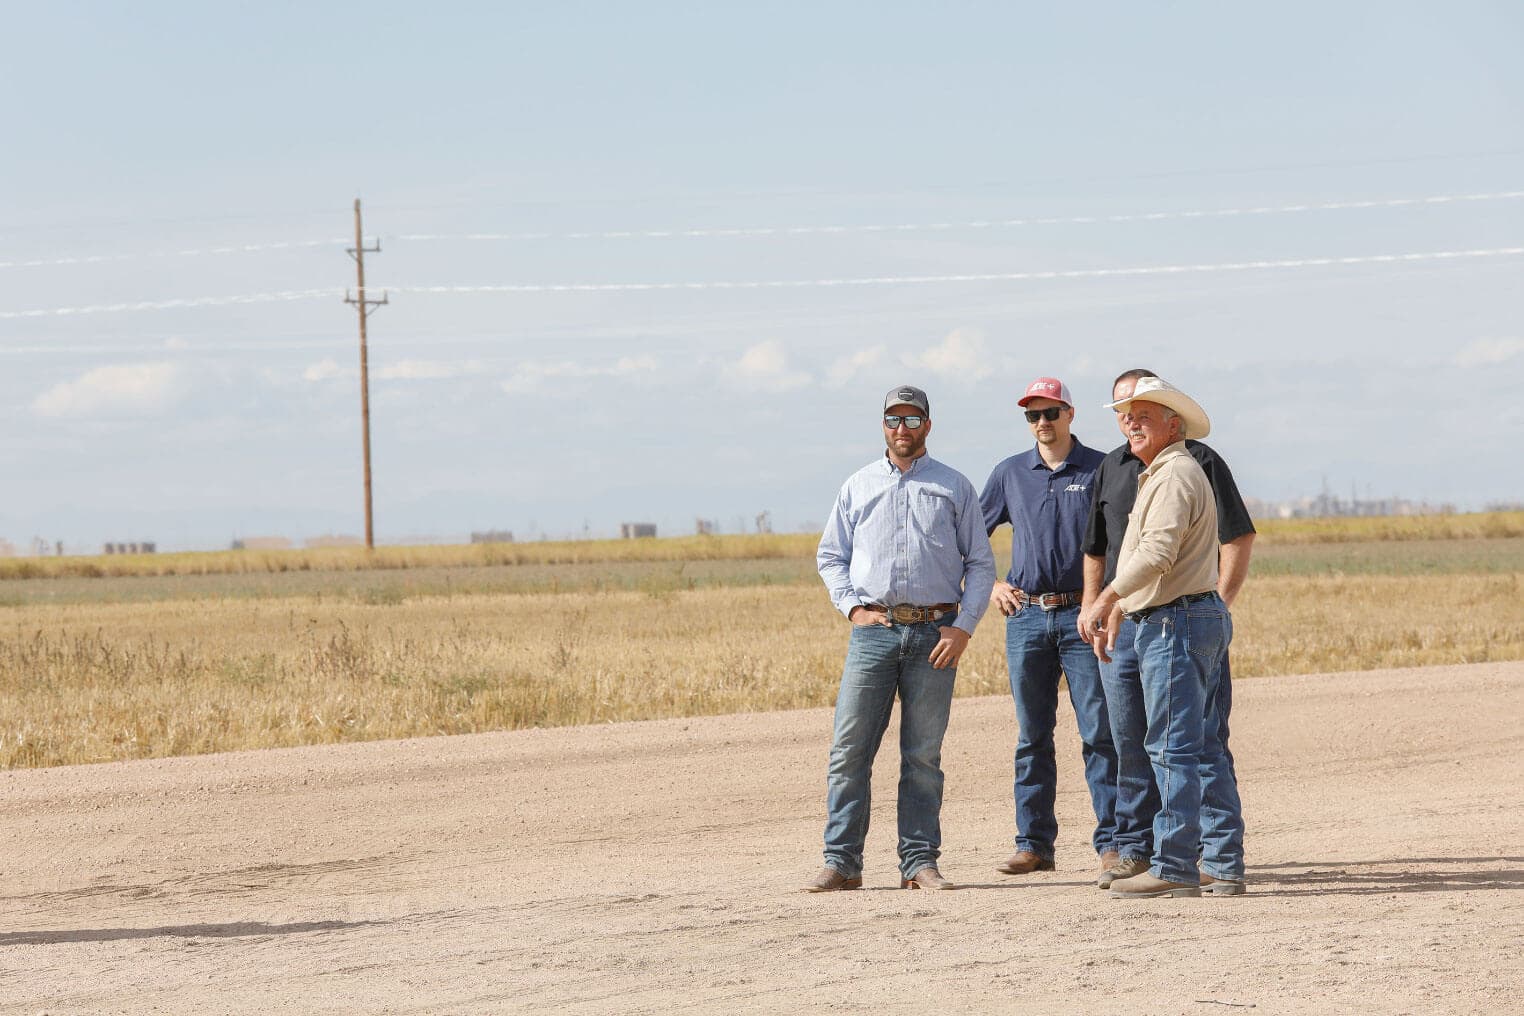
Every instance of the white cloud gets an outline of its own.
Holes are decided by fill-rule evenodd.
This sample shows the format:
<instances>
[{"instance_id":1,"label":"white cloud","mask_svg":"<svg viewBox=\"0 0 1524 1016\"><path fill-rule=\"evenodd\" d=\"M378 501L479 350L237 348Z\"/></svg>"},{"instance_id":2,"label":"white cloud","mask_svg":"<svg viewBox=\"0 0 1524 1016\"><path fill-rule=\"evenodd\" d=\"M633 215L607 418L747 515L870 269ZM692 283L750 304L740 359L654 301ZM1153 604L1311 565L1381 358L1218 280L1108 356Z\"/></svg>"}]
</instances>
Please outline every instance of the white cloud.
<instances>
[{"instance_id":1,"label":"white cloud","mask_svg":"<svg viewBox=\"0 0 1524 1016\"><path fill-rule=\"evenodd\" d=\"M1456 353L1452 361L1455 366L1466 368L1489 366L1505 363L1524 353L1524 339L1510 337L1508 338L1485 338L1472 341Z\"/></svg>"},{"instance_id":2,"label":"white cloud","mask_svg":"<svg viewBox=\"0 0 1524 1016\"><path fill-rule=\"evenodd\" d=\"M388 380L432 380L447 379L473 373L480 373L480 365L473 362L451 363L422 360L403 360L393 364L387 364L376 373L378 378Z\"/></svg>"},{"instance_id":3,"label":"white cloud","mask_svg":"<svg viewBox=\"0 0 1524 1016\"><path fill-rule=\"evenodd\" d=\"M104 414L151 414L168 408L182 393L183 370L174 363L155 363L116 365L96 368L71 381L61 383L37 396L32 403L32 410L41 415L51 417L80 417Z\"/></svg>"},{"instance_id":4,"label":"white cloud","mask_svg":"<svg viewBox=\"0 0 1524 1016\"><path fill-rule=\"evenodd\" d=\"M883 344L858 350L848 356L839 358L831 364L827 371L827 382L834 387L842 387L855 377L862 369L874 366L881 360L885 350Z\"/></svg>"},{"instance_id":5,"label":"white cloud","mask_svg":"<svg viewBox=\"0 0 1524 1016\"><path fill-rule=\"evenodd\" d=\"M651 371L657 369L657 360L648 356L622 357L611 364L588 364L569 361L525 361L517 366L513 374L501 383L502 390L511 394L533 391L539 389L546 378L560 378L616 377Z\"/></svg>"},{"instance_id":6,"label":"white cloud","mask_svg":"<svg viewBox=\"0 0 1524 1016\"><path fill-rule=\"evenodd\" d=\"M379 363L372 361L370 365L371 380L402 381L442 380L483 373L485 367L478 361L451 362L430 360L406 359L393 362ZM303 377L308 382L328 381L337 378L358 379L358 366L340 365L334 358L326 358L304 368Z\"/></svg>"},{"instance_id":7,"label":"white cloud","mask_svg":"<svg viewBox=\"0 0 1524 1016\"><path fill-rule=\"evenodd\" d=\"M750 347L744 352L739 361L731 366L726 372L733 378L748 386L773 391L781 391L795 389L811 382L810 374L790 369L787 354L781 344L774 340L768 340Z\"/></svg>"},{"instance_id":8,"label":"white cloud","mask_svg":"<svg viewBox=\"0 0 1524 1016\"><path fill-rule=\"evenodd\" d=\"M340 376L343 372L335 360L330 357L309 366L303 371L303 376L306 381L313 382L328 380Z\"/></svg>"},{"instance_id":9,"label":"white cloud","mask_svg":"<svg viewBox=\"0 0 1524 1016\"><path fill-rule=\"evenodd\" d=\"M949 333L940 344L926 349L916 356L906 356L902 358L905 365L926 369L940 376L968 380L979 380L991 374L990 357L986 351L983 333L977 329L959 328Z\"/></svg>"}]
</instances>

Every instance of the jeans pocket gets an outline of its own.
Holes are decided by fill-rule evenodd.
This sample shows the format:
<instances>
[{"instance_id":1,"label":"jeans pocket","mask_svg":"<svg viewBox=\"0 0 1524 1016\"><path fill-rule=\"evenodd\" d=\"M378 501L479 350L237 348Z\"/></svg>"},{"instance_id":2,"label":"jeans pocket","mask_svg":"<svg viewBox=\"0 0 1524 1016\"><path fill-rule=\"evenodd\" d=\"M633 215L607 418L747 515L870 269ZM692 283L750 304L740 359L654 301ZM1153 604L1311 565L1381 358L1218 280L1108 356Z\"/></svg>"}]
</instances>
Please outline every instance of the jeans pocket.
<instances>
[{"instance_id":1,"label":"jeans pocket","mask_svg":"<svg viewBox=\"0 0 1524 1016\"><path fill-rule=\"evenodd\" d=\"M1186 622L1188 630L1188 651L1202 661L1211 662L1221 658L1227 643L1227 631L1226 616L1222 611L1213 609L1188 612L1186 616Z\"/></svg>"}]
</instances>

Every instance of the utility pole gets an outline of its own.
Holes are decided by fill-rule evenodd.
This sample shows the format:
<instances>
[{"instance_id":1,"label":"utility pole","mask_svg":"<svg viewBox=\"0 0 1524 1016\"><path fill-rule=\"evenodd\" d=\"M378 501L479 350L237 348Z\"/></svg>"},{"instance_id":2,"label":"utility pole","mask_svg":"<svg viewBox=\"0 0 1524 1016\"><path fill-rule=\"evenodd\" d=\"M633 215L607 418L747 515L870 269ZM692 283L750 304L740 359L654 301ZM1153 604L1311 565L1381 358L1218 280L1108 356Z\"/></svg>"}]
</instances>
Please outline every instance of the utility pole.
<instances>
[{"instance_id":1,"label":"utility pole","mask_svg":"<svg viewBox=\"0 0 1524 1016\"><path fill-rule=\"evenodd\" d=\"M374 247L364 247L361 220L361 201L357 198L354 202L355 246L348 250L357 267L357 295L352 297L346 289L345 302L356 306L358 314L363 457L365 533L365 544L368 551L374 548L372 505L372 493L368 375L367 320L374 308L389 303L385 292L380 300L367 300L364 267L364 252L380 252L379 238Z\"/></svg>"}]
</instances>

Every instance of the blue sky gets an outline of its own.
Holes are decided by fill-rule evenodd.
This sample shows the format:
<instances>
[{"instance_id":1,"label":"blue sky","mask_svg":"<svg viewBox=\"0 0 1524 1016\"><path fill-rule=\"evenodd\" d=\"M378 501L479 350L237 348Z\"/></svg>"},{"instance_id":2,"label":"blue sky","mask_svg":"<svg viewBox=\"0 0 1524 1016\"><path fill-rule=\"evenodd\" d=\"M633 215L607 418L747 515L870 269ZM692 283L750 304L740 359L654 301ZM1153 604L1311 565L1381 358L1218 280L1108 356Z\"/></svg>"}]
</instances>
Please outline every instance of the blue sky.
<instances>
[{"instance_id":1,"label":"blue sky","mask_svg":"<svg viewBox=\"0 0 1524 1016\"><path fill-rule=\"evenodd\" d=\"M384 252L368 259L369 282L392 299L370 321L376 525L382 541L506 527L522 537L612 533L623 520L650 520L677 534L701 515L732 531L764 508L786 530L818 524L843 477L879 451L878 399L899 382L922 384L933 398L933 452L982 484L995 462L1031 443L1013 398L1035 374L1059 374L1076 393L1080 439L1106 449L1120 440L1102 403L1115 372L1147 365L1194 392L1214 418L1214 437L1247 493L1272 500L1318 492L1418 498L1470 507L1524 496L1513 462L1524 434L1521 275L1524 241L1524 15L1510 3L1221 5L835 4L146 4L8 5L0 103L9 136L0 156L0 454L13 481L0 511L0 535L21 547L37 536L87 550L106 540L156 539L163 547L218 547L235 536L362 531L356 351L346 243L356 196ZM1485 251L1465 258L1299 265L1300 260ZM670 289L536 289L683 283Z\"/></svg>"}]
</instances>

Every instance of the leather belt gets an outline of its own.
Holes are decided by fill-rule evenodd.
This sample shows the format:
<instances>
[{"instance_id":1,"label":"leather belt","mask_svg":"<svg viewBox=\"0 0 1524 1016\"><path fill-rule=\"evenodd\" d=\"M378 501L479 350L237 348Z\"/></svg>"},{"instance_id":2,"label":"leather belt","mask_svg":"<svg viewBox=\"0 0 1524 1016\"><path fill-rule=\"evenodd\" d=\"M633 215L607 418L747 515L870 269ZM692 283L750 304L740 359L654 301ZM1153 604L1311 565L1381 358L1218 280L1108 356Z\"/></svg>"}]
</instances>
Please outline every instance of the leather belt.
<instances>
[{"instance_id":1,"label":"leather belt","mask_svg":"<svg viewBox=\"0 0 1524 1016\"><path fill-rule=\"evenodd\" d=\"M1016 597L1023 607L1030 606L1037 606L1045 611L1049 611L1082 603L1082 591L1029 594L1023 591L1017 590Z\"/></svg>"},{"instance_id":2,"label":"leather belt","mask_svg":"<svg viewBox=\"0 0 1524 1016\"><path fill-rule=\"evenodd\" d=\"M1145 619L1155 611L1201 601L1217 595L1216 590L1210 590L1199 593L1184 595L1168 602L1147 607L1139 611L1127 613L1123 616L1130 620L1137 621Z\"/></svg>"},{"instance_id":3,"label":"leather belt","mask_svg":"<svg viewBox=\"0 0 1524 1016\"><path fill-rule=\"evenodd\" d=\"M902 624L928 622L939 620L955 608L958 604L947 603L922 606L900 604L892 607L878 604L864 604L864 609L874 612L887 614L891 621Z\"/></svg>"}]
</instances>

